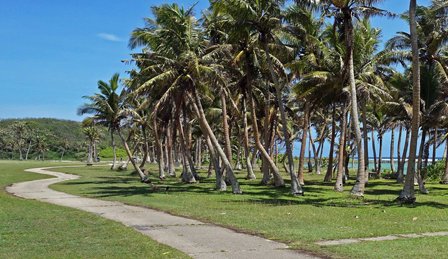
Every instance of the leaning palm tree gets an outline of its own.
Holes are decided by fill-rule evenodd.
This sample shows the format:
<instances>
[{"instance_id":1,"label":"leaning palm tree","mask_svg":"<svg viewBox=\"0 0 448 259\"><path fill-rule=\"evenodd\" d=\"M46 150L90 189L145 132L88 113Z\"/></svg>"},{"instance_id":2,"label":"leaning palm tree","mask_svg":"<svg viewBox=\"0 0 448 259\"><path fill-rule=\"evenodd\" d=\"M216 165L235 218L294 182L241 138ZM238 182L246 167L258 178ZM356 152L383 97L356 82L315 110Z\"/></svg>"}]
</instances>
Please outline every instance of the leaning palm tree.
<instances>
[{"instance_id":1,"label":"leaning palm tree","mask_svg":"<svg viewBox=\"0 0 448 259\"><path fill-rule=\"evenodd\" d=\"M111 78L108 83L101 80L98 81L98 89L101 92L92 96L84 96L85 100L86 98L90 102L85 104L78 109L78 115L88 114L92 114L94 115L93 119L95 124L107 126L110 134L110 135L113 152L113 161L111 167L113 170L116 166L116 145L114 135L117 131L120 125L120 121L121 119L119 115L120 96L116 92L119 86L119 74L115 73Z\"/></svg>"},{"instance_id":2,"label":"leaning palm tree","mask_svg":"<svg viewBox=\"0 0 448 259\"><path fill-rule=\"evenodd\" d=\"M257 71L261 72L257 66L260 61L265 63L265 67L268 71L268 79L274 84L276 101L279 108L282 128L286 149L286 153L288 160L288 169L291 179L291 193L294 195L302 195L303 191L294 172L294 163L292 153L291 143L287 128L287 119L283 100L284 86L288 84L284 68L282 63L278 57L272 55L272 49L282 49L283 54L288 49L281 45L274 32L281 27L280 16L280 8L284 1L274 1L270 0L258 1L250 1L216 0L212 2L212 7L215 12L223 14L226 20L230 41L240 46L239 51L236 51L235 60L241 64L245 73L244 78L246 89L244 95L247 99L251 108L254 136L257 147L266 162L268 162L273 172L276 185L284 185L277 167L267 151L259 139L258 126L256 122L255 101L253 95L253 88L252 83L256 81ZM268 95L267 87L261 91L265 97ZM270 86L267 82L266 86Z\"/></svg>"},{"instance_id":3,"label":"leaning palm tree","mask_svg":"<svg viewBox=\"0 0 448 259\"><path fill-rule=\"evenodd\" d=\"M352 124L355 135L355 140L358 152L358 169L356 182L351 191L351 194L355 196L363 196L366 181L368 177L365 171L365 163L364 150L362 140L361 130L359 125L357 92L355 75L354 58L354 33L353 18L356 17L358 18L363 16L368 17L383 15L391 16L392 14L384 10L374 7L375 4L381 2L381 0L325 0L321 1L307 0L298 0L297 2L304 4L314 4L323 11L322 13L326 15L332 14L335 18L335 25L340 27L343 32L346 51L344 62L344 66L345 78L347 78L351 97L351 112Z\"/></svg>"},{"instance_id":4,"label":"leaning palm tree","mask_svg":"<svg viewBox=\"0 0 448 259\"><path fill-rule=\"evenodd\" d=\"M179 127L182 126L180 118L187 119L193 113L198 119L202 131L206 138L210 140L209 149L214 149L221 159L226 170L227 176L231 183L233 193L241 193L240 188L231 164L208 122L202 104L202 98L210 85L223 84L224 80L207 57L205 48L206 42L204 34L198 27L198 23L193 14L193 7L186 9L180 7L176 4L169 5L165 4L158 7L151 8L156 20L147 19L147 26L133 31L129 44L132 49L139 46L144 47L143 53L134 56L140 69L139 76L147 78L134 93L148 96L152 93L157 93L159 97L154 105L153 116L157 118L159 110L174 104L175 113L173 118ZM222 176L217 174L217 182L221 182ZM180 129L180 137L184 133ZM188 151L184 148L184 153Z\"/></svg>"},{"instance_id":5,"label":"leaning palm tree","mask_svg":"<svg viewBox=\"0 0 448 259\"><path fill-rule=\"evenodd\" d=\"M85 96L90 102L85 104L78 109L78 114L94 114L90 119L93 125L103 125L107 126L111 134L112 145L115 146L114 138L113 137L116 132L122 141L129 159L131 162L134 168L138 173L142 182L149 182L148 176L143 173L141 169L137 166L136 162L133 158L131 151L121 129L122 121L127 118L127 114L125 112L125 103L124 103L126 92L122 91L119 96L116 92L119 85L119 74L114 74L111 79L109 84L106 83L100 80L98 83L98 88L101 93L98 93L92 96ZM114 153L114 161L116 160L116 156ZM111 168L114 169L114 163Z\"/></svg>"}]
</instances>

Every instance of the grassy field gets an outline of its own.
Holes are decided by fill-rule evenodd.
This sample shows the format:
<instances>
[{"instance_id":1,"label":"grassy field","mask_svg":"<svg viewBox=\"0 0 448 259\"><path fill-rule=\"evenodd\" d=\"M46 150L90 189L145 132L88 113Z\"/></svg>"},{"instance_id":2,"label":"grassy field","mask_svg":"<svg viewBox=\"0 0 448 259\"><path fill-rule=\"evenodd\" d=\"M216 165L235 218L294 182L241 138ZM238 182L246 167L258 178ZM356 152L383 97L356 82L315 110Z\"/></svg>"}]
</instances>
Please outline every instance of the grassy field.
<instances>
[{"instance_id":1,"label":"grassy field","mask_svg":"<svg viewBox=\"0 0 448 259\"><path fill-rule=\"evenodd\" d=\"M332 184L323 184L321 180L323 176L306 175L305 197L290 197L288 188L277 189L270 187L260 186L258 180L252 181L243 180L244 174L238 174L244 195L233 195L229 192L220 193L213 190L214 179L201 179L200 183L189 185L180 183L178 179L169 179L162 182L153 177L156 188L140 183L137 177L129 171L119 172L111 171L105 168L84 168L62 168L57 170L82 175L81 179L52 185L52 188L66 192L108 200L116 200L131 204L146 206L197 219L212 222L287 243L293 247L336 257L365 258L404 258L410 256L437 258L448 257L443 246L448 242L448 237L433 237L364 243L331 247L321 247L313 243L319 240L378 236L394 234L448 231L448 187L440 185L428 185L429 195L419 195L414 206L399 206L394 201L402 187L390 180L371 180L364 199L353 199L348 196L351 185L346 186L344 193L334 193Z\"/></svg>"},{"instance_id":2,"label":"grassy field","mask_svg":"<svg viewBox=\"0 0 448 259\"><path fill-rule=\"evenodd\" d=\"M41 162L20 162L0 161L0 258L187 258L189 257L176 250L160 244L137 232L120 224L89 213L40 202L18 198L6 193L4 188L11 183L45 178L47 176L23 172L27 168L61 165L57 163Z\"/></svg>"}]
</instances>

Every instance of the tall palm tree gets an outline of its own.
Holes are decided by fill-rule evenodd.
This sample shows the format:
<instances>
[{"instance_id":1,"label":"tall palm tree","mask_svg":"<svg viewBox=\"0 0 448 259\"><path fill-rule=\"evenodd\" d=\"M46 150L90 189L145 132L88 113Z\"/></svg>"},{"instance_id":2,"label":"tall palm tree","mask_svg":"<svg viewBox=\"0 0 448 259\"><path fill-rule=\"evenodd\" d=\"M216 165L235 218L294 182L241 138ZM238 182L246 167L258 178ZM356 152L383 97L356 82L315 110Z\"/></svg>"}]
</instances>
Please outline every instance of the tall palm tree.
<instances>
[{"instance_id":1,"label":"tall palm tree","mask_svg":"<svg viewBox=\"0 0 448 259\"><path fill-rule=\"evenodd\" d=\"M356 182L350 193L355 196L363 196L366 181L368 177L365 171L365 161L361 130L359 125L358 108L358 103L355 73L354 58L354 34L353 17L359 18L363 16L367 17L388 15L391 16L392 14L384 10L374 7L375 4L381 2L381 0L324 0L320 1L308 0L297 0L298 4L313 5L317 8L321 9L323 14L328 15L330 14L335 17L335 26L341 28L344 36L345 47L344 70L344 78L346 78L349 86L351 98L351 112L352 124L355 136L355 141L358 152L358 169Z\"/></svg>"},{"instance_id":2,"label":"tall palm tree","mask_svg":"<svg viewBox=\"0 0 448 259\"><path fill-rule=\"evenodd\" d=\"M117 73L112 76L108 84L102 80L98 81L98 88L101 92L91 96L83 97L91 102L85 104L78 109L78 114L93 114L93 116L89 118L91 120L91 124L107 126L110 133L113 147L115 151L114 133L117 133L123 143L126 153L134 168L138 173L142 182L149 182L149 178L142 171L136 163L131 151L121 129L122 121L127 118L128 114L126 112L124 100L126 96L126 91L122 90L120 94L115 93L119 86L119 74ZM114 162L111 168L112 170L114 168L116 159L116 153L114 152Z\"/></svg>"},{"instance_id":3,"label":"tall palm tree","mask_svg":"<svg viewBox=\"0 0 448 259\"><path fill-rule=\"evenodd\" d=\"M139 76L146 78L135 93L147 96L152 92L160 97L156 102L153 112L154 116L158 116L159 107L165 106L170 103L176 105L175 109L180 111L182 107L190 107L198 119L202 130L207 139L210 139L213 148L222 160L228 177L232 185L232 193L241 193L238 182L233 172L232 166L209 124L202 106L202 96L210 85L221 84L224 80L207 57L207 53L205 49L206 43L203 31L199 30L199 25L193 14L193 7L186 9L180 7L176 4L169 5L165 4L151 9L156 20L146 19L147 26L133 30L129 44L132 49L139 46L144 47L143 53L134 56L140 68ZM217 174L217 179L223 177Z\"/></svg>"},{"instance_id":4,"label":"tall palm tree","mask_svg":"<svg viewBox=\"0 0 448 259\"><path fill-rule=\"evenodd\" d=\"M416 11L417 7L416 0L410 0L409 14L410 34L412 50L412 73L413 95L413 113L411 131L411 138L407 172L404 185L398 199L402 203L414 203L416 199L415 197L414 186L415 164L417 144L418 135L420 120L420 66L419 53L418 40L416 16Z\"/></svg>"},{"instance_id":5,"label":"tall palm tree","mask_svg":"<svg viewBox=\"0 0 448 259\"><path fill-rule=\"evenodd\" d=\"M120 122L122 118L120 116L120 99L124 96L119 96L117 92L119 85L119 74L115 73L111 78L108 83L101 80L97 82L100 93L90 96L84 96L89 102L80 107L78 110L78 115L89 114L94 114L93 119L95 124L107 126L110 134L110 135L113 152L113 160L111 169L115 169L117 160L116 153L116 145L114 135L120 127Z\"/></svg>"},{"instance_id":6,"label":"tall palm tree","mask_svg":"<svg viewBox=\"0 0 448 259\"><path fill-rule=\"evenodd\" d=\"M270 156L259 140L258 126L256 122L255 102L252 93L253 89L251 84L256 81L254 70L256 70L256 64L260 61L264 61L266 65L269 75L268 79L273 83L275 90L276 101L279 108L283 134L286 147L286 153L288 160L288 169L291 180L291 193L294 195L302 195L303 191L294 172L294 164L291 144L287 129L287 121L285 109L283 101L283 94L284 86L288 84L283 65L281 61L271 53L271 48L277 49L282 47L274 32L281 27L280 14L280 8L284 1L262 0L263 1L235 0L214 0L211 7L217 12L226 15L230 37L237 43L241 45L240 51L235 55L238 57L244 57L245 62L244 69L246 76L247 95L252 115L254 136L257 147L266 161L269 163L275 178L277 178L277 185L283 184L278 169ZM267 97L268 93L265 88L262 93Z\"/></svg>"}]
</instances>

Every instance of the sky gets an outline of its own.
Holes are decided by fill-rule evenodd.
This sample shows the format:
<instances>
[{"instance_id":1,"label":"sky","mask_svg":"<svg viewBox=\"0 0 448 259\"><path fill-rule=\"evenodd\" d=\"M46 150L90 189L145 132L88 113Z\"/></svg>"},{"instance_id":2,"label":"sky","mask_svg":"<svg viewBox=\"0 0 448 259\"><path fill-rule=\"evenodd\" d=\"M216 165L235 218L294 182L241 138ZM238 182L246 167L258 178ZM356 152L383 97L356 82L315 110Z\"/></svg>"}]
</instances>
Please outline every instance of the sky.
<instances>
[{"instance_id":1,"label":"sky","mask_svg":"<svg viewBox=\"0 0 448 259\"><path fill-rule=\"evenodd\" d=\"M84 101L81 96L91 95L97 91L97 80L108 80L116 71L126 78L125 71L130 69L130 65L125 65L120 61L128 59L131 51L127 46L129 35L134 28L143 26L143 17L151 16L150 7L164 3L177 3L188 8L197 2L195 9L198 16L208 5L208 0L163 1L155 0L79 0L73 1L37 0L15 0L3 2L0 11L0 118L48 117L81 121L82 117L76 115L76 110ZM398 31L408 31L408 25L399 19L374 18L372 22L373 26L383 29L383 40L389 39ZM385 0L379 7L395 13L403 13L408 7L408 1L400 0ZM419 0L418 4L427 5L430 0Z\"/></svg>"}]
</instances>

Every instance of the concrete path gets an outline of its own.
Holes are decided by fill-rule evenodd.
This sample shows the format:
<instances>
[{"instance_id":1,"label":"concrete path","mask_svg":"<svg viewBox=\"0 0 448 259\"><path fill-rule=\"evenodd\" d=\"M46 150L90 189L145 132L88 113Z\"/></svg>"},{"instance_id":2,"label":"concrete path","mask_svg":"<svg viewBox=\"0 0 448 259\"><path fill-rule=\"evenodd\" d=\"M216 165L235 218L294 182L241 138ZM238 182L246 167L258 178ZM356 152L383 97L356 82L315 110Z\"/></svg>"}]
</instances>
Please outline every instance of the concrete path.
<instances>
[{"instance_id":1,"label":"concrete path","mask_svg":"<svg viewBox=\"0 0 448 259\"><path fill-rule=\"evenodd\" d=\"M328 246L341 245L357 243L369 241L385 241L401 239L410 238L434 237L439 236L448 236L448 232L446 231L442 231L444 232L429 232L417 234L418 233L404 234L398 234L383 236L364 238L341 239L337 240L328 240L316 242L316 244L323 246Z\"/></svg>"},{"instance_id":2,"label":"concrete path","mask_svg":"<svg viewBox=\"0 0 448 259\"><path fill-rule=\"evenodd\" d=\"M266 258L318 258L313 256L288 249L288 245L246 234L238 233L232 230L190 219L176 216L150 209L136 206L131 206L118 202L105 201L72 195L50 189L49 185L67 180L78 179L77 175L54 172L47 170L52 168L38 168L25 170L30 172L56 176L54 178L17 183L6 188L7 191L17 196L28 199L33 199L59 205L78 209L94 213L108 219L120 222L146 235L159 242L175 248L186 253L194 258L255 258L259 259Z\"/></svg>"}]
</instances>

